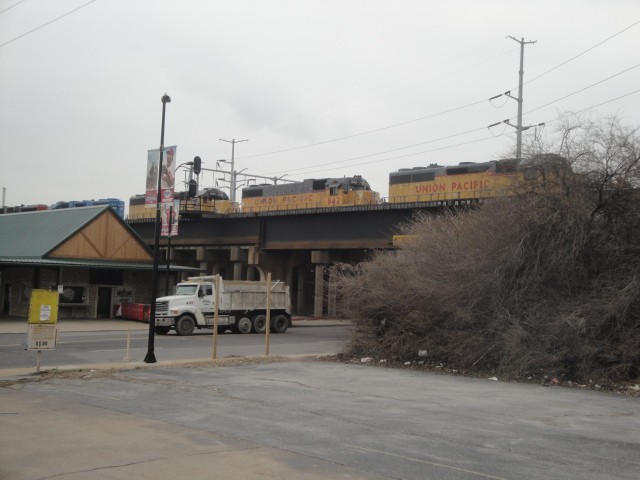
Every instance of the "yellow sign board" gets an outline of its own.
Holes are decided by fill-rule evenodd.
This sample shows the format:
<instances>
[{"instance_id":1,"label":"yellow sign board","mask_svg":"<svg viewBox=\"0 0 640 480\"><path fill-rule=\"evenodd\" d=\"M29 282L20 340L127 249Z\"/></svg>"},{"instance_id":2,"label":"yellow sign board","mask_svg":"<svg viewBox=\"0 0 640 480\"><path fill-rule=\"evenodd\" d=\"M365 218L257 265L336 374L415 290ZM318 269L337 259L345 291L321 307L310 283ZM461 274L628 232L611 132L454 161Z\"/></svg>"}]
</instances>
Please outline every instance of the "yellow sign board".
<instances>
[{"instance_id":1,"label":"yellow sign board","mask_svg":"<svg viewBox=\"0 0 640 480\"><path fill-rule=\"evenodd\" d=\"M31 294L28 318L28 324L56 324L58 319L58 312L59 294L57 291L53 291L40 289L34 289Z\"/></svg>"}]
</instances>

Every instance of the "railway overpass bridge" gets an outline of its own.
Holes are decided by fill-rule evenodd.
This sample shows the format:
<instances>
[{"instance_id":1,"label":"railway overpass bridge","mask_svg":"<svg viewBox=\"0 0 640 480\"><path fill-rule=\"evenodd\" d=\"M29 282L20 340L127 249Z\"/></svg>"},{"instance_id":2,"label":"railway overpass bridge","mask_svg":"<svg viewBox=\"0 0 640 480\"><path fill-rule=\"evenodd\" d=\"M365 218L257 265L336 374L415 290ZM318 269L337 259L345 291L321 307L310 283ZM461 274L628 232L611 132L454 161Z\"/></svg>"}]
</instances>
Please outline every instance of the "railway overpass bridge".
<instances>
[{"instance_id":1,"label":"railway overpass bridge","mask_svg":"<svg viewBox=\"0 0 640 480\"><path fill-rule=\"evenodd\" d=\"M447 207L441 202L421 202L402 204L392 204L271 212L181 216L178 236L170 238L170 244L166 237L161 238L161 257L166 261L168 252L171 263L200 268L201 272L208 275L221 274L223 278L257 280L270 270L272 278L284 281L290 286L293 312L300 315L333 316L337 314L337 295L329 266L339 262L354 263L362 261L374 250L394 248L394 235L398 235L402 225L412 220L418 212L435 212ZM131 220L130 225L148 245L154 246L154 221ZM160 290L166 283L166 278L159 283ZM176 279L171 277L168 284L173 285Z\"/></svg>"}]
</instances>

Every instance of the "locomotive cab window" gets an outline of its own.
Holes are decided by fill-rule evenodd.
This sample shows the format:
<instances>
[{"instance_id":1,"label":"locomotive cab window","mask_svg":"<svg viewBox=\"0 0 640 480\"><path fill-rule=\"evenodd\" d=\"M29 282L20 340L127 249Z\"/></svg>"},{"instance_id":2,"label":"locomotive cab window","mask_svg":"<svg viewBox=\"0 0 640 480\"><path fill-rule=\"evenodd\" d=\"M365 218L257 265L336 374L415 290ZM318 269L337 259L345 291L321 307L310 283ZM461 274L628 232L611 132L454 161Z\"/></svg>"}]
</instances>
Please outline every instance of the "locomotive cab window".
<instances>
[{"instance_id":1,"label":"locomotive cab window","mask_svg":"<svg viewBox=\"0 0 640 480\"><path fill-rule=\"evenodd\" d=\"M526 181L530 181L535 180L538 178L538 171L534 168L525 168L524 171L524 178Z\"/></svg>"}]
</instances>

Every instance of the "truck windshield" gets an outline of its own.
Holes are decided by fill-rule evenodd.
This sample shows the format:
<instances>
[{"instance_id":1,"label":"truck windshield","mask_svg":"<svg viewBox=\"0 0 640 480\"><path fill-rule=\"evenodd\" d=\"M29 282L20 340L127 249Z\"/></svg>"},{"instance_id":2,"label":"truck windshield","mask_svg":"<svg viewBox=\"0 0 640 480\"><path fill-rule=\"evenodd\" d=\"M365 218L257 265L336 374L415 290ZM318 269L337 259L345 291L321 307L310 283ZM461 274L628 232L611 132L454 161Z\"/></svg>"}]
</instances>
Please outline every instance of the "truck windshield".
<instances>
[{"instance_id":1,"label":"truck windshield","mask_svg":"<svg viewBox=\"0 0 640 480\"><path fill-rule=\"evenodd\" d=\"M176 289L176 295L193 295L196 293L198 285L178 285Z\"/></svg>"}]
</instances>

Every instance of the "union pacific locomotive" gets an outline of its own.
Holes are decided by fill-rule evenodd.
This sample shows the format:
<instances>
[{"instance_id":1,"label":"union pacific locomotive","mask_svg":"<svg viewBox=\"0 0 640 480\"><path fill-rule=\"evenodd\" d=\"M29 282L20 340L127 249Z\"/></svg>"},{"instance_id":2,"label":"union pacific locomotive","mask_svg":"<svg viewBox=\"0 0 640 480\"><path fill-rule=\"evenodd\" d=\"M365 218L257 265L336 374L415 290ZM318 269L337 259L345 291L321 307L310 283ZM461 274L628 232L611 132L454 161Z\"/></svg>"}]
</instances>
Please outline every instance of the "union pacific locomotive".
<instances>
[{"instance_id":1,"label":"union pacific locomotive","mask_svg":"<svg viewBox=\"0 0 640 480\"><path fill-rule=\"evenodd\" d=\"M462 200L476 200L514 195L518 189L536 184L539 171L531 164L527 164L514 159L503 160L478 163L472 162L463 162L456 166L440 166L434 163L428 167L417 167L410 169L403 169L389 174L389 203L424 202L444 202Z\"/></svg>"},{"instance_id":2,"label":"union pacific locomotive","mask_svg":"<svg viewBox=\"0 0 640 480\"><path fill-rule=\"evenodd\" d=\"M186 217L191 215L197 216L204 212L205 213L226 214L240 211L239 206L236 202L231 201L226 193L216 188L207 188L194 197L189 197L188 192L175 192L174 198L180 201L180 215ZM128 219L133 220L155 218L156 214L156 208L146 208L145 203L145 194L130 196Z\"/></svg>"},{"instance_id":3,"label":"union pacific locomotive","mask_svg":"<svg viewBox=\"0 0 640 480\"><path fill-rule=\"evenodd\" d=\"M403 168L389 174L389 195L385 202L392 203L437 202L445 203L461 201L466 202L514 195L523 189L530 189L541 184L542 162L507 159L480 163L464 162L454 166L442 166L435 164L425 167ZM328 208L367 205L376 205L382 202L379 193L372 190L368 182L362 176L356 175L351 177L337 178L307 179L300 182L272 185L259 185L243 188L241 205L232 203L225 193L217 189L208 189L215 195L208 197L187 198L185 193L180 194L180 215L186 215L204 212L223 214L239 212L243 213ZM144 208L144 194L131 197L129 218L153 218L156 210ZM558 163L561 156L547 155L543 160L548 163Z\"/></svg>"},{"instance_id":4,"label":"union pacific locomotive","mask_svg":"<svg viewBox=\"0 0 640 480\"><path fill-rule=\"evenodd\" d=\"M378 193L373 191L367 181L360 176L353 176L336 179L332 178L314 179L309 179L298 182L276 185L262 185L247 187L242 190L242 212L251 212L322 208L358 205L367 205L378 204L380 200Z\"/></svg>"}]
</instances>

